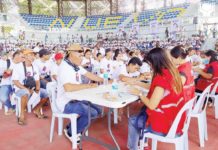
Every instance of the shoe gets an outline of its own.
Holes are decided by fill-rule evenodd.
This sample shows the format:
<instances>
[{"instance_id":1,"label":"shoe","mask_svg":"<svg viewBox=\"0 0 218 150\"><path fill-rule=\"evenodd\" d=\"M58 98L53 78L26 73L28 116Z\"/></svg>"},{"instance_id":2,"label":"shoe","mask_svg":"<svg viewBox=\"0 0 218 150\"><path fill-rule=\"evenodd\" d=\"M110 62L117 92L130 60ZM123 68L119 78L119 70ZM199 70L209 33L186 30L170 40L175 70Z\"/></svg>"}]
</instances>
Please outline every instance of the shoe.
<instances>
[{"instance_id":1,"label":"shoe","mask_svg":"<svg viewBox=\"0 0 218 150\"><path fill-rule=\"evenodd\" d=\"M67 129L64 129L64 133L67 138L67 139L71 141L71 138L67 131Z\"/></svg>"},{"instance_id":2,"label":"shoe","mask_svg":"<svg viewBox=\"0 0 218 150\"><path fill-rule=\"evenodd\" d=\"M64 133L67 139L71 141L71 135L69 135L67 129L64 129ZM80 133L78 134L77 135L77 144L81 143L80 142L80 137L83 135Z\"/></svg>"},{"instance_id":3,"label":"shoe","mask_svg":"<svg viewBox=\"0 0 218 150\"><path fill-rule=\"evenodd\" d=\"M142 150L151 150L148 144L149 143L144 143L144 149ZM140 149L140 146L137 148Z\"/></svg>"}]
</instances>

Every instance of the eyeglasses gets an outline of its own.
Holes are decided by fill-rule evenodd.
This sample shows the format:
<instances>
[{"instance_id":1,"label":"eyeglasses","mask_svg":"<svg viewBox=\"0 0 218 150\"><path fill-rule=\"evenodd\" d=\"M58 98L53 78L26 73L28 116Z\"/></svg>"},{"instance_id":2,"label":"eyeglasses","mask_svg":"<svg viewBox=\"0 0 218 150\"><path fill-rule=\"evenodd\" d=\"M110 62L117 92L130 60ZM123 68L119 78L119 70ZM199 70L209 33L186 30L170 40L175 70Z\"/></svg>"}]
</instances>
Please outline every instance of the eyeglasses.
<instances>
[{"instance_id":1,"label":"eyeglasses","mask_svg":"<svg viewBox=\"0 0 218 150\"><path fill-rule=\"evenodd\" d=\"M74 52L83 53L83 50L79 50L77 51Z\"/></svg>"},{"instance_id":2,"label":"eyeglasses","mask_svg":"<svg viewBox=\"0 0 218 150\"><path fill-rule=\"evenodd\" d=\"M83 53L85 51L81 50L68 50L67 53L74 52Z\"/></svg>"}]
</instances>

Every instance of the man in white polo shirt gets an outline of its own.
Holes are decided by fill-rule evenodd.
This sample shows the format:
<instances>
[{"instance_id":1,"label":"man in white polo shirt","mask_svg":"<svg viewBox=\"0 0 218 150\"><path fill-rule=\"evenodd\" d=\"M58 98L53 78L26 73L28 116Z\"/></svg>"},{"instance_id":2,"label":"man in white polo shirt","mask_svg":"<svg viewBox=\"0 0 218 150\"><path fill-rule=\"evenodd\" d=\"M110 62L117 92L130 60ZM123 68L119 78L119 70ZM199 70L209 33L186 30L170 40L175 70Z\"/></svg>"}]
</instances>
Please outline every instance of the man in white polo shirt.
<instances>
[{"instance_id":1,"label":"man in white polo shirt","mask_svg":"<svg viewBox=\"0 0 218 150\"><path fill-rule=\"evenodd\" d=\"M138 81L142 79L139 77L140 73L139 71L141 66L142 66L142 64L141 60L137 57L134 57L129 60L131 61L129 61L127 66L122 66L119 73L118 72L119 78L120 80L124 82L131 81Z\"/></svg>"},{"instance_id":2,"label":"man in white polo shirt","mask_svg":"<svg viewBox=\"0 0 218 150\"><path fill-rule=\"evenodd\" d=\"M81 101L73 100L73 97L67 97L66 93L80 90L89 88L93 88L97 86L97 84L81 84L81 75L83 75L91 80L99 82L103 82L103 79L89 72L88 72L83 68L81 66L83 51L80 45L76 44L69 46L65 59L62 62L59 68L57 78L58 87L57 92L57 103L58 107L63 113L70 114L75 113L79 115L77 122L77 133L81 133L84 130L88 123L88 105L83 101ZM95 117L102 112L101 111L97 106L93 108L91 108L91 117ZM65 129L65 133L67 137L71 136L71 128L70 123L67 127L67 133Z\"/></svg>"}]
</instances>

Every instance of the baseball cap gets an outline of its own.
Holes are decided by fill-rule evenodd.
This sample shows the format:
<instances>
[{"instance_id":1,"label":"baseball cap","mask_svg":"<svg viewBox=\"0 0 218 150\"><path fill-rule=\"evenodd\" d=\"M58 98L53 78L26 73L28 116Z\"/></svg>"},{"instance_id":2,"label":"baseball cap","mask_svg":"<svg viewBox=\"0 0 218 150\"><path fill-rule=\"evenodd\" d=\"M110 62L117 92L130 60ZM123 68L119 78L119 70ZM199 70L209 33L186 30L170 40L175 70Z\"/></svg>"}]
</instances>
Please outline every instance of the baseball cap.
<instances>
[{"instance_id":1,"label":"baseball cap","mask_svg":"<svg viewBox=\"0 0 218 150\"><path fill-rule=\"evenodd\" d=\"M55 54L54 58L57 62L57 60L63 59L63 54L61 53L56 53L58 54Z\"/></svg>"},{"instance_id":2,"label":"baseball cap","mask_svg":"<svg viewBox=\"0 0 218 150\"><path fill-rule=\"evenodd\" d=\"M39 53L39 57L43 57L45 55L50 55L52 53L46 49L43 49L38 52Z\"/></svg>"}]
</instances>

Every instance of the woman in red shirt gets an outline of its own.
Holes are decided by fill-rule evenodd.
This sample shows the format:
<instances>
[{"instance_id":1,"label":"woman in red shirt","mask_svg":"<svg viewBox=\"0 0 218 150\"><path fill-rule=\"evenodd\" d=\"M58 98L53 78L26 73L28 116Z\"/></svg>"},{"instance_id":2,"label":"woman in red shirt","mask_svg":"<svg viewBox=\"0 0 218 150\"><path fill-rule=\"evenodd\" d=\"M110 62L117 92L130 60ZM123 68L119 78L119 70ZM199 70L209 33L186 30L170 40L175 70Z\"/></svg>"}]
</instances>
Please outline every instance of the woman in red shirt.
<instances>
[{"instance_id":1,"label":"woman in red shirt","mask_svg":"<svg viewBox=\"0 0 218 150\"><path fill-rule=\"evenodd\" d=\"M197 82L196 87L197 91L202 92L206 87L212 83L216 84L216 83L218 80L218 64L217 53L215 51L211 50L210 50L205 53L205 58L207 61L205 69L195 68L194 71L198 72L200 76L198 80L197 78ZM218 92L218 88L216 92L217 94Z\"/></svg>"},{"instance_id":2,"label":"woman in red shirt","mask_svg":"<svg viewBox=\"0 0 218 150\"><path fill-rule=\"evenodd\" d=\"M150 132L162 135L166 135L168 132L179 110L177 107L182 101L184 101L182 92L183 88L181 79L180 75L178 71L171 62L165 50L159 48L155 48L150 51L147 56L147 60L153 70L153 77L149 92L147 96L146 96L139 90L135 88L131 89L131 93L139 96L141 100L147 108L146 113L148 117L147 119L145 128ZM128 127L128 148L131 150L138 150L138 144L140 132L137 128L136 125L137 116L132 116L134 117L130 117Z\"/></svg>"},{"instance_id":3,"label":"woman in red shirt","mask_svg":"<svg viewBox=\"0 0 218 150\"><path fill-rule=\"evenodd\" d=\"M200 75L198 79L196 79L196 92L202 93L206 87L213 83L212 90L218 79L218 64L217 53L215 51L211 50L210 50L205 53L205 58L204 62L206 66L205 67L204 69L199 68L195 68L194 71L198 73ZM212 101L210 98L208 104L210 106L212 106ZM218 87L216 90L216 95L218 92Z\"/></svg>"},{"instance_id":4,"label":"woman in red shirt","mask_svg":"<svg viewBox=\"0 0 218 150\"><path fill-rule=\"evenodd\" d=\"M178 69L181 76L182 81L183 85L183 90L184 98L186 102L191 99L194 98L195 94L195 87L193 74L192 69L192 64L186 60L186 58L188 54L182 46L175 46L170 52L172 60L172 61L176 66Z\"/></svg>"},{"instance_id":5,"label":"woman in red shirt","mask_svg":"<svg viewBox=\"0 0 218 150\"><path fill-rule=\"evenodd\" d=\"M195 97L195 88L194 79L193 75L192 66L191 62L187 61L186 58L188 54L182 46L181 45L173 48L170 52L172 61L175 64L178 69L182 80L183 86L183 92L184 100L186 100L177 107L182 108L185 102L189 101L190 100ZM179 133L179 131L181 132L184 126L184 125L186 118L186 114L182 114L184 115L182 116L177 130Z\"/></svg>"}]
</instances>

